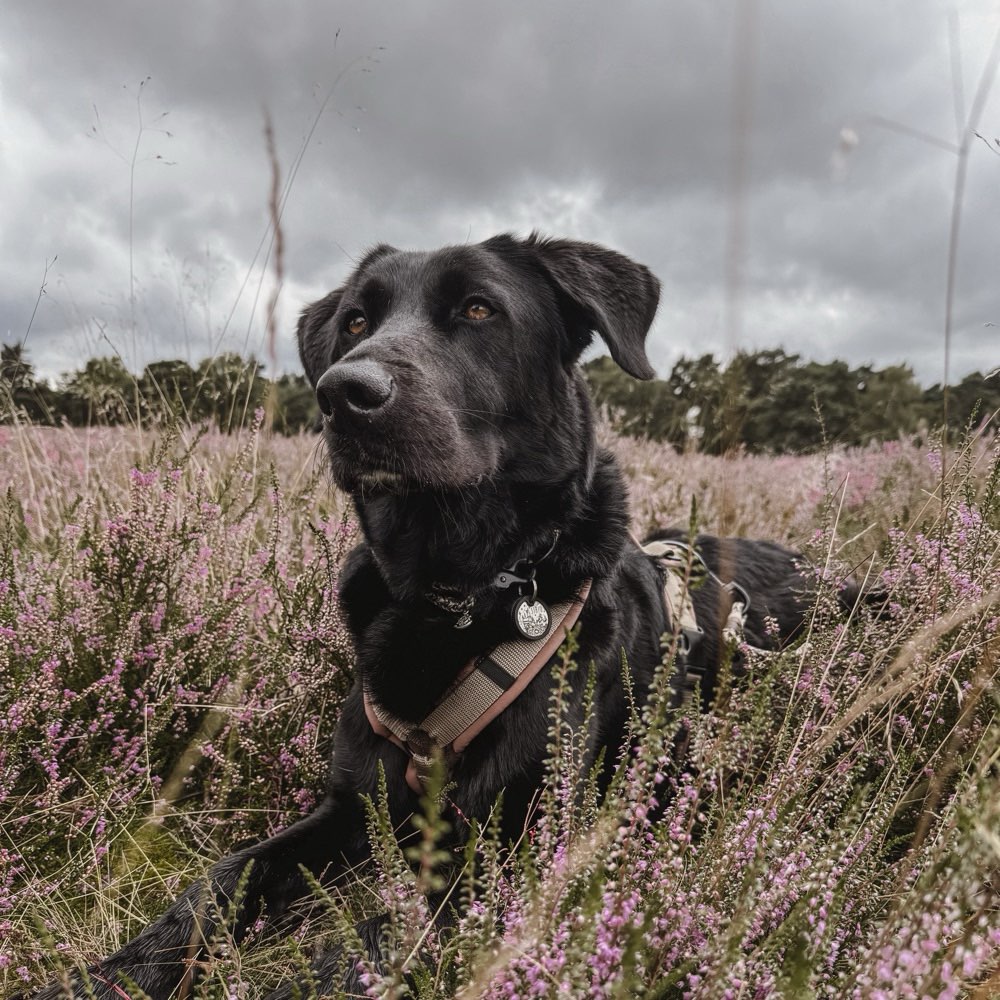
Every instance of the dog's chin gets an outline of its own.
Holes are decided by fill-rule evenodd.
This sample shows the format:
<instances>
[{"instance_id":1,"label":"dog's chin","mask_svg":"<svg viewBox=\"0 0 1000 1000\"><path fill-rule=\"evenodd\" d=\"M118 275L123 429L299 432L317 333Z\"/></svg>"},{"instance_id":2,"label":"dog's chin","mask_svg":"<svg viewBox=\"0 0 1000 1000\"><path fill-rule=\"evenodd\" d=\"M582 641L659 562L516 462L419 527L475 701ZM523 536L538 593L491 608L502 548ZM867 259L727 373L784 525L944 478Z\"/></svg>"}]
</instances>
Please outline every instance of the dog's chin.
<instances>
[{"instance_id":1,"label":"dog's chin","mask_svg":"<svg viewBox=\"0 0 1000 1000\"><path fill-rule=\"evenodd\" d=\"M355 489L359 489L365 492L400 492L408 485L407 480L400 474L381 469L375 469L368 471L356 472L351 481Z\"/></svg>"},{"instance_id":2,"label":"dog's chin","mask_svg":"<svg viewBox=\"0 0 1000 1000\"><path fill-rule=\"evenodd\" d=\"M498 472L498 449L488 442L476 443L466 441L443 443L433 449L413 449L399 446L383 447L380 441L362 443L354 439L330 435L328 439L331 472L337 485L345 491L369 496L392 493L437 492L460 490L479 486Z\"/></svg>"},{"instance_id":3,"label":"dog's chin","mask_svg":"<svg viewBox=\"0 0 1000 1000\"><path fill-rule=\"evenodd\" d=\"M478 487L491 476L489 470L465 470L463 474L441 474L435 470L406 474L375 466L363 465L356 463L340 463L335 460L333 464L333 477L338 486L347 492L368 497L387 494L405 494L419 492L444 492Z\"/></svg>"}]
</instances>

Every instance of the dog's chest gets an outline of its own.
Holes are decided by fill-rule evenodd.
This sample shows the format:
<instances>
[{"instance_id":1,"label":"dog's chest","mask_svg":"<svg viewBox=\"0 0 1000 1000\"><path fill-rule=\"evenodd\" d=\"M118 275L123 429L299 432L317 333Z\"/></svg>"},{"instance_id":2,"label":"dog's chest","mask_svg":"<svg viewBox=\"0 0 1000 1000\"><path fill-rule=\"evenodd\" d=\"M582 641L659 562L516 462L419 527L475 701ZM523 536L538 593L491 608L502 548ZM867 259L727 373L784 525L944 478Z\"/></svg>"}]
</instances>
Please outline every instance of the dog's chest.
<instances>
[{"instance_id":1,"label":"dog's chest","mask_svg":"<svg viewBox=\"0 0 1000 1000\"><path fill-rule=\"evenodd\" d=\"M358 645L358 669L365 691L374 701L399 718L414 722L425 718L453 683L465 665L488 650L497 630L488 623L476 622L465 629L456 629L451 622L428 620L388 607L375 618Z\"/></svg>"}]
</instances>

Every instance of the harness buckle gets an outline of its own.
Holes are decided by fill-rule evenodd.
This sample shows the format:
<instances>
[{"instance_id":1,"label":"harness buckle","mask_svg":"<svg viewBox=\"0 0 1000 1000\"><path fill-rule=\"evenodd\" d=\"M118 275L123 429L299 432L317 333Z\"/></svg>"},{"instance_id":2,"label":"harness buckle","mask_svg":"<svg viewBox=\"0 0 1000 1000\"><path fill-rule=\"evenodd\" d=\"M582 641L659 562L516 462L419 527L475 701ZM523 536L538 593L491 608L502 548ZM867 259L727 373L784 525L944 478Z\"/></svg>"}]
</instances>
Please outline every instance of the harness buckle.
<instances>
[{"instance_id":1,"label":"harness buckle","mask_svg":"<svg viewBox=\"0 0 1000 1000\"><path fill-rule=\"evenodd\" d=\"M690 657L697 651L704 637L704 631L698 626L692 627L681 627L678 636L678 653L686 657Z\"/></svg>"}]
</instances>

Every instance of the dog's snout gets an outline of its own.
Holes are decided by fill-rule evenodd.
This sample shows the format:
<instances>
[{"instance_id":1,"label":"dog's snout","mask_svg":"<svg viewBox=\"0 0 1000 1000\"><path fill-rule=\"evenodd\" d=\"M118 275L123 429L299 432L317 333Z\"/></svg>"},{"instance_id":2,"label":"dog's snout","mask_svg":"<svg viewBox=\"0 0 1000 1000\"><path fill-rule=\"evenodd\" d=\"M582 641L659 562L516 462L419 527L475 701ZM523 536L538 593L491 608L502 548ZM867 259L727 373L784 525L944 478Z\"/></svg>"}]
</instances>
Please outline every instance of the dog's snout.
<instances>
[{"instance_id":1,"label":"dog's snout","mask_svg":"<svg viewBox=\"0 0 1000 1000\"><path fill-rule=\"evenodd\" d=\"M339 409L359 414L373 415L387 405L393 394L394 383L390 374L380 363L369 360L339 362L329 368L319 380L316 387L317 400L322 411L326 416L331 416Z\"/></svg>"}]
</instances>

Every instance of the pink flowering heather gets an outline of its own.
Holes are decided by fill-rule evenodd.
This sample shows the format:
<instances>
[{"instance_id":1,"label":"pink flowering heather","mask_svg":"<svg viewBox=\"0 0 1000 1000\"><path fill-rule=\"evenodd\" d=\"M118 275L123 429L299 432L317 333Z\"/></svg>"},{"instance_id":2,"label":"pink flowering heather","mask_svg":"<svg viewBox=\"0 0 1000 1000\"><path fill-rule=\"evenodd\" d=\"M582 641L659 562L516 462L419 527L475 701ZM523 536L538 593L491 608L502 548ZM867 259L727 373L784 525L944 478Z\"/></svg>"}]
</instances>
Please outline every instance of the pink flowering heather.
<instances>
[{"instance_id":1,"label":"pink flowering heather","mask_svg":"<svg viewBox=\"0 0 1000 1000\"><path fill-rule=\"evenodd\" d=\"M397 847L380 803L372 803L373 864L331 898L286 942L266 938L238 957L220 930L219 957L199 989L202 998L255 997L306 965L318 942L351 944L355 920L387 912L385 966L361 965L369 996L493 998L858 998L988 997L1000 990L1000 915L997 895L1000 620L1000 455L990 442L973 441L957 453L899 443L824 456L711 458L616 436L604 429L630 478L636 531L694 519L707 530L775 538L807 551L820 591L806 635L781 656L739 649L742 665L706 715L668 709L663 696L635 709L632 746L621 755L610 795L599 804L585 766L585 735L564 725L558 685L551 706L550 750L538 821L516 845L497 844L488 824L457 854L439 850L446 820L432 809L416 843ZM357 535L349 511L324 480L313 438L270 439L257 430L235 438L183 429L163 439L125 430L0 430L0 610L0 982L5 992L40 981L55 962L78 963L108 950L160 911L166 899L242 838L267 835L312 807L320 793L330 735L350 676L351 654L337 609L336 566ZM842 616L835 587L849 570L885 592L886 604ZM432 934L429 894L450 889L456 929ZM557 671L585 669L567 657Z\"/></svg>"},{"instance_id":2,"label":"pink flowering heather","mask_svg":"<svg viewBox=\"0 0 1000 1000\"><path fill-rule=\"evenodd\" d=\"M281 441L283 453L275 456L258 432L242 438L211 435L153 442L126 431L30 431L4 447L0 478L12 484L0 502L0 802L6 851L0 856L0 914L20 915L0 931L0 954L34 964L46 950L36 923L49 927L55 939L81 939L71 930L84 911L51 912L53 892L76 900L86 893L115 891L122 876L138 859L161 854L152 882L169 877L189 860L188 844L207 855L236 840L277 830L314 805L325 772L328 725L349 682L350 651L336 603L336 564L353 539L354 526L333 503L319 470L312 467L312 439ZM164 888L151 883L150 904L162 905Z\"/></svg>"}]
</instances>

